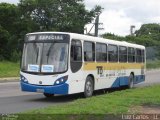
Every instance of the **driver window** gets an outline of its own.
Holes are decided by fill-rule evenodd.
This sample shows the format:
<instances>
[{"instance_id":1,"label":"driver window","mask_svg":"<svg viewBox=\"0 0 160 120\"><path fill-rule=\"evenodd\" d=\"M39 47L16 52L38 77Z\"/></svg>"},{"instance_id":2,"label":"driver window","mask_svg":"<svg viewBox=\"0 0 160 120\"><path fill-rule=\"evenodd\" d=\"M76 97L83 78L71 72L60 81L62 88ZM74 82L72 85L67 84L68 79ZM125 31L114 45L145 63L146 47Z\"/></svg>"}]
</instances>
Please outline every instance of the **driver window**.
<instances>
[{"instance_id":1,"label":"driver window","mask_svg":"<svg viewBox=\"0 0 160 120\"><path fill-rule=\"evenodd\" d=\"M74 73L80 70L82 66L82 45L80 40L72 40L71 45L71 52L70 57L71 55L70 59L71 65L71 71Z\"/></svg>"},{"instance_id":2,"label":"driver window","mask_svg":"<svg viewBox=\"0 0 160 120\"><path fill-rule=\"evenodd\" d=\"M72 40L71 47L71 61L82 61L82 49L81 42L78 40Z\"/></svg>"}]
</instances>

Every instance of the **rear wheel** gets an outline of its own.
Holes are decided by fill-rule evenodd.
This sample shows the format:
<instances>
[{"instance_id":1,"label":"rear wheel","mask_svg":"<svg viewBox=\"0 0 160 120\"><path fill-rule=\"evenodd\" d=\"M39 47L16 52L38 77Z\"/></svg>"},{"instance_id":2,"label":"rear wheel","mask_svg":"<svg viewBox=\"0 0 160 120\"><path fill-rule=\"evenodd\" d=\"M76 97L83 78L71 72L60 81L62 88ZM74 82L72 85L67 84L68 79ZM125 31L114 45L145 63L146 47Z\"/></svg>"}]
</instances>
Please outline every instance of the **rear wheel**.
<instances>
[{"instance_id":1,"label":"rear wheel","mask_svg":"<svg viewBox=\"0 0 160 120\"><path fill-rule=\"evenodd\" d=\"M134 75L132 74L130 74L129 79L129 83L128 88L130 88L130 89L134 87Z\"/></svg>"},{"instance_id":2,"label":"rear wheel","mask_svg":"<svg viewBox=\"0 0 160 120\"><path fill-rule=\"evenodd\" d=\"M54 94L44 93L43 93L46 98L50 98L54 96Z\"/></svg>"},{"instance_id":3,"label":"rear wheel","mask_svg":"<svg viewBox=\"0 0 160 120\"><path fill-rule=\"evenodd\" d=\"M90 76L88 76L85 83L84 93L84 97L87 97L85 98L90 97L91 97L93 93L94 89L93 78Z\"/></svg>"}]
</instances>

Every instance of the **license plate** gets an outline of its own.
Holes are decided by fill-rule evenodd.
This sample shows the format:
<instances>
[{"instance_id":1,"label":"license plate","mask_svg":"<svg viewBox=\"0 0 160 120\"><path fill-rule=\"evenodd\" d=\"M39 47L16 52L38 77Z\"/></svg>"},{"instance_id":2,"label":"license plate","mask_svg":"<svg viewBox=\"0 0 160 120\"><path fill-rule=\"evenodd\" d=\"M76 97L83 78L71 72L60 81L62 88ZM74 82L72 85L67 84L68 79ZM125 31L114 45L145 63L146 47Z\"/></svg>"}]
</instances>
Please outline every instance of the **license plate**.
<instances>
[{"instance_id":1,"label":"license plate","mask_svg":"<svg viewBox=\"0 0 160 120\"><path fill-rule=\"evenodd\" d=\"M42 93L44 93L44 89L37 89L37 92Z\"/></svg>"}]
</instances>

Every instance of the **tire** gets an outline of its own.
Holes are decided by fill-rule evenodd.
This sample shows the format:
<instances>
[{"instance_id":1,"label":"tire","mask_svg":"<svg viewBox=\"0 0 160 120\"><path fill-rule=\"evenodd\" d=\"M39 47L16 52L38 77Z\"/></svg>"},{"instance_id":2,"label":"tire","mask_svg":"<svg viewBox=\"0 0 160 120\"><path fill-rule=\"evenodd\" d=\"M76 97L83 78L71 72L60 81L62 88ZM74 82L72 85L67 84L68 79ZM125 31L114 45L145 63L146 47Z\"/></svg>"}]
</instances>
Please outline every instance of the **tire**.
<instances>
[{"instance_id":1,"label":"tire","mask_svg":"<svg viewBox=\"0 0 160 120\"><path fill-rule=\"evenodd\" d=\"M46 98L50 98L54 96L54 94L44 93L43 93Z\"/></svg>"},{"instance_id":2,"label":"tire","mask_svg":"<svg viewBox=\"0 0 160 120\"><path fill-rule=\"evenodd\" d=\"M84 90L84 96L85 98L90 97L92 96L94 89L93 78L90 76L89 75L86 79Z\"/></svg>"},{"instance_id":3,"label":"tire","mask_svg":"<svg viewBox=\"0 0 160 120\"><path fill-rule=\"evenodd\" d=\"M129 83L128 88L130 89L134 87L134 75L132 74L130 74L129 79Z\"/></svg>"}]
</instances>

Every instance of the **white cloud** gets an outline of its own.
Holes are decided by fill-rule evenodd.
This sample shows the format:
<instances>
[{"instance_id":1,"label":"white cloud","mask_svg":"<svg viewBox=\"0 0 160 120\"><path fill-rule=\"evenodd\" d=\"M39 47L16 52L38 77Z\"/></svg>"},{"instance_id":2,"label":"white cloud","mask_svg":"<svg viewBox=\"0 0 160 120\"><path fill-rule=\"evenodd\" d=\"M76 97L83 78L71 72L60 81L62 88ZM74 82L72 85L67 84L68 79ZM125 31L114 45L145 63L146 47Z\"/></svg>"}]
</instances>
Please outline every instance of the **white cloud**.
<instances>
[{"instance_id":1,"label":"white cloud","mask_svg":"<svg viewBox=\"0 0 160 120\"><path fill-rule=\"evenodd\" d=\"M160 23L160 0L133 0L135 1L127 0L98 0L100 1L94 0L85 0L85 3L88 9L90 9L94 7L95 5L99 5L103 7L104 8L103 12L100 17L100 21L104 23L105 30L102 32L109 32L114 33L120 35L128 35L129 33L130 27L131 25L135 25L137 30L138 29L139 29L142 24L147 23Z\"/></svg>"},{"instance_id":2,"label":"white cloud","mask_svg":"<svg viewBox=\"0 0 160 120\"><path fill-rule=\"evenodd\" d=\"M133 20L133 19L127 17L124 12L123 10L119 11L114 10L111 10L104 12L101 17L102 20L100 20L104 22L105 31L108 32L114 33L117 34L126 34L124 35L128 34L128 30L130 25L132 24ZM123 28L127 28L127 30L125 29L121 29Z\"/></svg>"},{"instance_id":3,"label":"white cloud","mask_svg":"<svg viewBox=\"0 0 160 120\"><path fill-rule=\"evenodd\" d=\"M0 0L0 3L3 2L14 4L16 4L20 1L18 0Z\"/></svg>"},{"instance_id":4,"label":"white cloud","mask_svg":"<svg viewBox=\"0 0 160 120\"><path fill-rule=\"evenodd\" d=\"M116 34L121 35L125 36L123 35L127 35L129 34L130 26L132 25L136 25L132 23L136 23L137 28L139 29L139 28L141 24L142 23L138 22L131 18L127 17L124 11L122 10L119 11L115 10L107 10L109 11L105 11L101 14L100 19L100 23L103 23L103 27L105 28L104 31L100 31L101 34L105 32L113 33ZM92 26L88 26L89 29ZM95 29L93 29L92 34L94 30Z\"/></svg>"}]
</instances>

